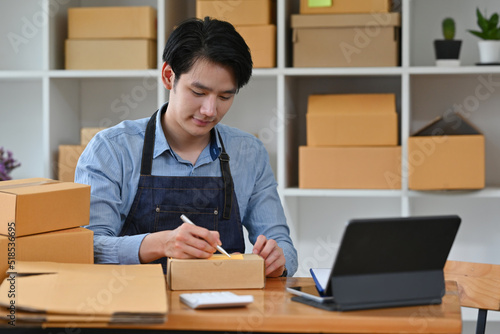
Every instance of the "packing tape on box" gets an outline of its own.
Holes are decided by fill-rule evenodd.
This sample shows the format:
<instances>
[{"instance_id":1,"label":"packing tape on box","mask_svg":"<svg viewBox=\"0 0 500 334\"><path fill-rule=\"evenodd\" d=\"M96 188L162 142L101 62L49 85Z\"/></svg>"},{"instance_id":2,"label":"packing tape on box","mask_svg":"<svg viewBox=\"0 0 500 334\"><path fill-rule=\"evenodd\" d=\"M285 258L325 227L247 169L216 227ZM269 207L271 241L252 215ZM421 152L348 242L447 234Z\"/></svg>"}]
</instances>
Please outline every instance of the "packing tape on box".
<instances>
[{"instance_id":1,"label":"packing tape on box","mask_svg":"<svg viewBox=\"0 0 500 334\"><path fill-rule=\"evenodd\" d=\"M18 184L2 186L0 186L0 191L4 190L9 189L17 188L34 186L41 185L45 185L57 183L60 183L60 181L52 180L48 180L46 181L41 181L33 182Z\"/></svg>"}]
</instances>

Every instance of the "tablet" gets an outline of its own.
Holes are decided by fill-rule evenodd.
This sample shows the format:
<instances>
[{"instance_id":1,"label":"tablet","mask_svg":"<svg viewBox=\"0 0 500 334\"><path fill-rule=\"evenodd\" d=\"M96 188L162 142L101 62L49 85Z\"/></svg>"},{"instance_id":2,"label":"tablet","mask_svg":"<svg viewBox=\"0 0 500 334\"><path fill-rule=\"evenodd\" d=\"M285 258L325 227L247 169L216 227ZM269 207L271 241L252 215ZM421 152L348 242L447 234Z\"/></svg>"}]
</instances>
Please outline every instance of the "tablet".
<instances>
[{"instance_id":1,"label":"tablet","mask_svg":"<svg viewBox=\"0 0 500 334\"><path fill-rule=\"evenodd\" d=\"M299 286L287 287L286 290L291 293L295 295L299 296L322 303L327 302L333 302L333 296L322 296L318 291L315 285L308 285L304 286Z\"/></svg>"}]
</instances>

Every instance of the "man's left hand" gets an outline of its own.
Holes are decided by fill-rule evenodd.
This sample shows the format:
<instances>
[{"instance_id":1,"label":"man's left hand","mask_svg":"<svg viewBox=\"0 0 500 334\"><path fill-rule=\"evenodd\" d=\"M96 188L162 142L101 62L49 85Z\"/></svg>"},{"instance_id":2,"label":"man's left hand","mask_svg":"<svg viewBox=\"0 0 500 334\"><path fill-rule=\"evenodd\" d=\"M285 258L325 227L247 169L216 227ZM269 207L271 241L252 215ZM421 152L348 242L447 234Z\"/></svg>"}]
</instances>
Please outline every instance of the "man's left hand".
<instances>
[{"instance_id":1,"label":"man's left hand","mask_svg":"<svg viewBox=\"0 0 500 334\"><path fill-rule=\"evenodd\" d=\"M253 253L261 256L264 260L266 269L265 273L267 277L279 277L284 273L286 261L283 250L279 247L276 241L272 239L268 239L263 235L259 235L254 245L253 249Z\"/></svg>"}]
</instances>

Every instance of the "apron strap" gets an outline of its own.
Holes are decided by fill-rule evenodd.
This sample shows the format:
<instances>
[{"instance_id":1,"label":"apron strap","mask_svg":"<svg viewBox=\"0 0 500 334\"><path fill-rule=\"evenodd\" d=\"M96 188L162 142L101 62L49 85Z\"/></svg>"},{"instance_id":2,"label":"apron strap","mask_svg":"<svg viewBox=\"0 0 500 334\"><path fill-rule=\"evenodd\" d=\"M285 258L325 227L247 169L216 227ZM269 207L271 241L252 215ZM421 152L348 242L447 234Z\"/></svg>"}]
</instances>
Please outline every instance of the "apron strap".
<instances>
[{"instance_id":1,"label":"apron strap","mask_svg":"<svg viewBox=\"0 0 500 334\"><path fill-rule=\"evenodd\" d=\"M141 170L140 175L151 175L152 171L152 165L154 152L154 148L156 127L156 120L158 111L159 111L163 114L166 110L166 105L161 109L156 111L151 117L147 124L143 146L142 155L141 166Z\"/></svg>"},{"instance_id":2,"label":"apron strap","mask_svg":"<svg viewBox=\"0 0 500 334\"><path fill-rule=\"evenodd\" d=\"M223 219L230 219L231 211L233 196L233 180L231 174L229 162L230 159L228 154L226 153L224 145L221 136L219 132L217 132L222 147L222 151L219 157L224 185L224 202Z\"/></svg>"}]
</instances>

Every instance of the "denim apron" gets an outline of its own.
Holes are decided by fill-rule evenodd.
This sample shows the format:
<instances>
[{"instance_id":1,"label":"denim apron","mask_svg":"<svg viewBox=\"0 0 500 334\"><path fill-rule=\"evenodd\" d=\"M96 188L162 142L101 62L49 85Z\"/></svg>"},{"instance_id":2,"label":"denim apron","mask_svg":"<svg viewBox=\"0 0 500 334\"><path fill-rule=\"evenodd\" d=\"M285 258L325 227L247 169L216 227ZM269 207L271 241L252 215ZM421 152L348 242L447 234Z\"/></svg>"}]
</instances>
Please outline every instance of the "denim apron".
<instances>
[{"instance_id":1,"label":"denim apron","mask_svg":"<svg viewBox=\"0 0 500 334\"><path fill-rule=\"evenodd\" d=\"M226 152L220 134L218 134L222 149L219 157L222 177L193 177L155 176L151 175L154 148L157 110L150 119L146 129L142 156L141 171L138 187L134 200L121 232L120 236L149 233L166 230L174 230L183 223L180 217L183 213L197 225L215 231L219 232L223 248L228 252L239 252L244 253L245 247L238 203L234 191L234 187L229 165L229 157ZM161 263L165 274L167 258L162 258L151 263ZM163 115L166 110L166 105L160 111ZM211 133L213 137L216 132L214 128Z\"/></svg>"}]
</instances>

